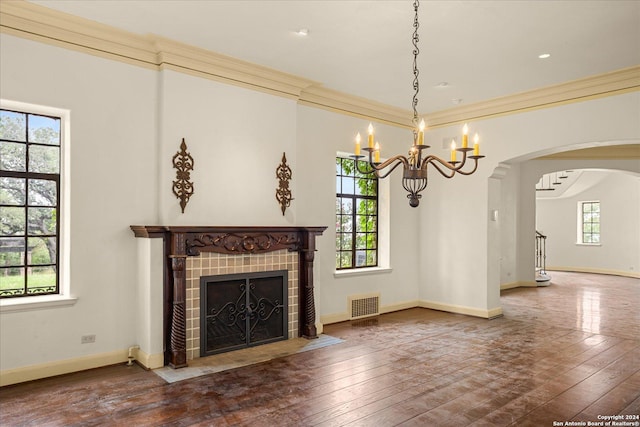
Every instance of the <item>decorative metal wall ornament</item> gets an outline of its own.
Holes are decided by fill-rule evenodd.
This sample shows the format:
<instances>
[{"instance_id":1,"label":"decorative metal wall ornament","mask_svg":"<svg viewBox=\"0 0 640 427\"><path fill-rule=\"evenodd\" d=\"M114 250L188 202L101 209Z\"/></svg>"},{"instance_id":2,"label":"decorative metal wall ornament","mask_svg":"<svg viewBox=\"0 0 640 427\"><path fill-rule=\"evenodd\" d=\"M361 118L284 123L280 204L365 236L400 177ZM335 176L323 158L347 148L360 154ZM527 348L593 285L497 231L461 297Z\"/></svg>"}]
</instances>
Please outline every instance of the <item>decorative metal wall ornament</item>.
<instances>
[{"instance_id":1,"label":"decorative metal wall ornament","mask_svg":"<svg viewBox=\"0 0 640 427\"><path fill-rule=\"evenodd\" d=\"M176 179L173 183L173 193L180 201L180 205L183 213L188 202L194 191L194 185L190 180L190 171L193 171L194 165L194 159L187 150L187 146L183 137L180 147L180 150L174 155L172 160L174 169L176 169Z\"/></svg>"},{"instance_id":2,"label":"decorative metal wall ornament","mask_svg":"<svg viewBox=\"0 0 640 427\"><path fill-rule=\"evenodd\" d=\"M289 182L292 177L292 170L287 164L286 154L283 152L281 164L277 167L276 172L276 176L279 180L279 186L276 190L276 198L280 205L284 217L286 208L290 206L291 201L293 200L291 191L289 188Z\"/></svg>"}]
</instances>

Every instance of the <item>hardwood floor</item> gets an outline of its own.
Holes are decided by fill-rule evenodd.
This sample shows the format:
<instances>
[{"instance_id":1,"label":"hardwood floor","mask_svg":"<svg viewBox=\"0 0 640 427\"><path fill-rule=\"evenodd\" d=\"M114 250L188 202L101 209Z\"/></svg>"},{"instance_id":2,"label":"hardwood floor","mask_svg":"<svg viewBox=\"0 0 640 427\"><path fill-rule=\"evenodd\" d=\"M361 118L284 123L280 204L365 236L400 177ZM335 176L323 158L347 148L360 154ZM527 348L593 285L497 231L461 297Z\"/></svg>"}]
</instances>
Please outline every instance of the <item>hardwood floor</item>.
<instances>
[{"instance_id":1,"label":"hardwood floor","mask_svg":"<svg viewBox=\"0 0 640 427\"><path fill-rule=\"evenodd\" d=\"M554 421L603 421L597 416L640 415L640 280L620 277L552 272L552 286L545 288L526 288L503 291L502 300L505 317L489 320L422 309L413 309L384 315L373 319L325 326L326 334L346 340L339 344L254 365L169 384L153 373L134 366L114 366L0 388L0 425L5 426L223 426L232 425L281 426L552 426Z\"/></svg>"}]
</instances>

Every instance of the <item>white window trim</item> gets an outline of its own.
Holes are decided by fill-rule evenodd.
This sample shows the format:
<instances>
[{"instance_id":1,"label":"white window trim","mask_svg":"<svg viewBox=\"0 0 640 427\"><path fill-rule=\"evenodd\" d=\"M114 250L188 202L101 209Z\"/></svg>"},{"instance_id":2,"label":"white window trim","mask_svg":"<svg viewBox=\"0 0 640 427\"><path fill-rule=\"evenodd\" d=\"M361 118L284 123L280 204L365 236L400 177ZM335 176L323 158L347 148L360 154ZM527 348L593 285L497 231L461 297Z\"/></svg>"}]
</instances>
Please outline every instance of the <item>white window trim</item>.
<instances>
[{"instance_id":1,"label":"white window trim","mask_svg":"<svg viewBox=\"0 0 640 427\"><path fill-rule=\"evenodd\" d=\"M340 270L334 269L334 277L349 277L387 273L391 272L390 261L390 186L389 179L378 179L378 186L378 266L374 267L355 268ZM335 157L350 158L354 153L337 152ZM336 231L334 228L333 233L333 240L335 243L335 235ZM334 173L334 183L335 181L335 171ZM387 159L381 159L382 162Z\"/></svg>"},{"instance_id":2,"label":"white window trim","mask_svg":"<svg viewBox=\"0 0 640 427\"><path fill-rule=\"evenodd\" d=\"M582 242L583 234L583 214L582 207L584 203L597 203L601 204L599 200L585 200L577 202L577 230L576 239L577 237L576 246L590 246L597 247L602 246L601 242L596 243ZM600 239L602 234L598 233ZM600 226L602 224L599 222Z\"/></svg>"},{"instance_id":3,"label":"white window trim","mask_svg":"<svg viewBox=\"0 0 640 427\"><path fill-rule=\"evenodd\" d=\"M74 305L78 298L72 296L70 277L70 181L70 114L69 110L9 100L0 99L0 108L4 109L51 116L61 117L61 143L60 198L59 203L61 214L59 235L60 243L59 272L59 294L53 295L42 295L0 299L0 313Z\"/></svg>"}]
</instances>

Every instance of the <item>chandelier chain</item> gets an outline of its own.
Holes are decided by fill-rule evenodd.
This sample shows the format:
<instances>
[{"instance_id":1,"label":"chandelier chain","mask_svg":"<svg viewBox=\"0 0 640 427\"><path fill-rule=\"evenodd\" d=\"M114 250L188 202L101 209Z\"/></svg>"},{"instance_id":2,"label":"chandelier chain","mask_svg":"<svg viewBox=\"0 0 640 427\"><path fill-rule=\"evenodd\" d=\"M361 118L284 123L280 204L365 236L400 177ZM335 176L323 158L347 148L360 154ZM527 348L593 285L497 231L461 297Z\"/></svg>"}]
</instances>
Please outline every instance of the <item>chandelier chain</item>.
<instances>
[{"instance_id":1,"label":"chandelier chain","mask_svg":"<svg viewBox=\"0 0 640 427\"><path fill-rule=\"evenodd\" d=\"M413 26L414 30L412 37L412 42L414 47L413 52L413 72L414 76L413 83L414 94L412 99L413 115L413 122L415 128L418 123L418 114L417 110L418 100L419 86L419 82L418 78L419 74L417 59L419 52L418 44L419 40L418 30L419 28L418 14L419 0L415 0L413 5L415 14Z\"/></svg>"}]
</instances>

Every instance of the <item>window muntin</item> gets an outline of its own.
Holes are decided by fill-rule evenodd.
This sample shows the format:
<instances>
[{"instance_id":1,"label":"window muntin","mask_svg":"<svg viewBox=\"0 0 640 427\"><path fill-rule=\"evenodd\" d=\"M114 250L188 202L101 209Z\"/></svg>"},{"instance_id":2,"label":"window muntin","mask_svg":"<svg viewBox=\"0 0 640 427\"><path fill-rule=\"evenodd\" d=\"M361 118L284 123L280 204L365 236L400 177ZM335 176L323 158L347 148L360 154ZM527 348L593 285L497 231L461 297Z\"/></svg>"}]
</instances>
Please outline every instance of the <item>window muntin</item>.
<instances>
[{"instance_id":1,"label":"window muntin","mask_svg":"<svg viewBox=\"0 0 640 427\"><path fill-rule=\"evenodd\" d=\"M59 293L59 247L60 211L59 207L60 193L61 118L25 112L0 109L0 298L29 296Z\"/></svg>"},{"instance_id":2,"label":"window muntin","mask_svg":"<svg viewBox=\"0 0 640 427\"><path fill-rule=\"evenodd\" d=\"M354 159L336 157L336 270L370 267L378 266L378 179L373 175L361 174L356 168ZM359 161L359 165L362 170L369 168L368 162Z\"/></svg>"},{"instance_id":3,"label":"window muntin","mask_svg":"<svg viewBox=\"0 0 640 427\"><path fill-rule=\"evenodd\" d=\"M580 223L581 225L579 233L579 242L586 244L600 244L600 203L597 201L590 201L588 202L580 202Z\"/></svg>"}]
</instances>

